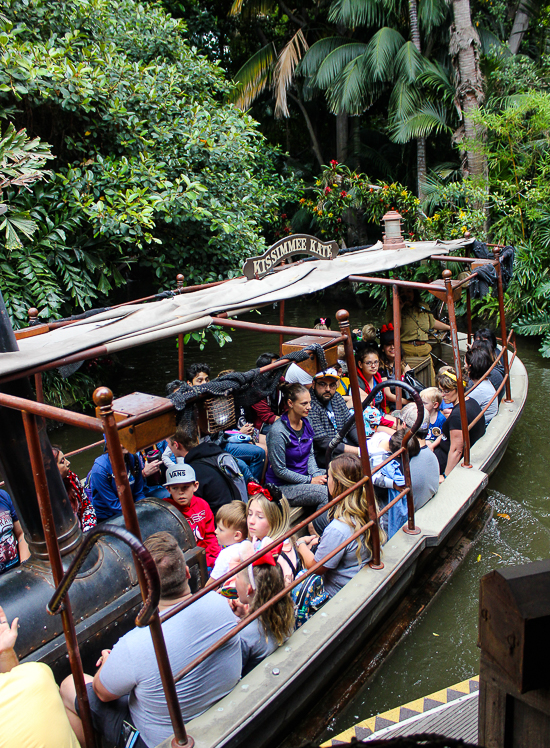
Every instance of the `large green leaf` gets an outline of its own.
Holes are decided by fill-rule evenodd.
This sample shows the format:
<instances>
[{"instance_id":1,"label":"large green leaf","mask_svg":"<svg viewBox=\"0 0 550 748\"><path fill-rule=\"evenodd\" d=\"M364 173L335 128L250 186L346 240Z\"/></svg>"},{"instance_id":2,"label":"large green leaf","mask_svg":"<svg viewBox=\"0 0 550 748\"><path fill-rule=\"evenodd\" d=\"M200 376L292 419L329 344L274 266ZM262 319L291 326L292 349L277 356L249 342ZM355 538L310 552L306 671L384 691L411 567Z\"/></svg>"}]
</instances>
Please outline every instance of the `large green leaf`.
<instances>
[{"instance_id":1,"label":"large green leaf","mask_svg":"<svg viewBox=\"0 0 550 748\"><path fill-rule=\"evenodd\" d=\"M408 117L395 121L389 129L391 139L395 142L400 143L405 143L420 137L426 137L434 133L447 132L451 132L451 129L447 122L448 111L442 104L431 102L425 102L419 110Z\"/></svg>"},{"instance_id":2,"label":"large green leaf","mask_svg":"<svg viewBox=\"0 0 550 748\"><path fill-rule=\"evenodd\" d=\"M329 105L332 111L337 113L360 114L371 105L384 89L384 85L371 77L369 64L365 54L352 60L337 78L329 91Z\"/></svg>"},{"instance_id":3,"label":"large green leaf","mask_svg":"<svg viewBox=\"0 0 550 748\"><path fill-rule=\"evenodd\" d=\"M434 28L442 24L449 14L449 4L443 0L419 0L418 5L418 14L421 27L426 34L430 34Z\"/></svg>"},{"instance_id":4,"label":"large green leaf","mask_svg":"<svg viewBox=\"0 0 550 748\"><path fill-rule=\"evenodd\" d=\"M297 68L296 73L309 77L315 76L321 64L330 53L337 48L350 42L349 38L336 36L324 38L316 42L311 46L303 57Z\"/></svg>"},{"instance_id":5,"label":"large green leaf","mask_svg":"<svg viewBox=\"0 0 550 748\"><path fill-rule=\"evenodd\" d=\"M425 68L425 59L418 51L412 42L409 41L404 43L397 52L395 59L395 70L398 76L409 83L414 83Z\"/></svg>"},{"instance_id":6,"label":"large green leaf","mask_svg":"<svg viewBox=\"0 0 550 748\"><path fill-rule=\"evenodd\" d=\"M323 90L333 85L336 79L344 70L349 63L361 55L366 51L366 45L361 43L349 43L339 47L328 54L320 65L316 74L313 78L312 84Z\"/></svg>"},{"instance_id":7,"label":"large green leaf","mask_svg":"<svg viewBox=\"0 0 550 748\"><path fill-rule=\"evenodd\" d=\"M398 52L405 42L403 36L395 29L388 27L383 27L373 35L367 46L368 46L365 56L366 67L365 72L372 80L385 81L390 81L394 78L396 58Z\"/></svg>"},{"instance_id":8,"label":"large green leaf","mask_svg":"<svg viewBox=\"0 0 550 748\"><path fill-rule=\"evenodd\" d=\"M270 43L261 49L246 62L235 75L234 80L237 85L229 96L229 100L241 109L246 110L250 105L265 89L271 83L273 67L277 58L276 51L274 45Z\"/></svg>"},{"instance_id":9,"label":"large green leaf","mask_svg":"<svg viewBox=\"0 0 550 748\"><path fill-rule=\"evenodd\" d=\"M386 14L384 4L381 0L334 0L331 5L329 12L329 21L344 25L349 28L353 28L357 26L379 26L384 23Z\"/></svg>"}]
</instances>

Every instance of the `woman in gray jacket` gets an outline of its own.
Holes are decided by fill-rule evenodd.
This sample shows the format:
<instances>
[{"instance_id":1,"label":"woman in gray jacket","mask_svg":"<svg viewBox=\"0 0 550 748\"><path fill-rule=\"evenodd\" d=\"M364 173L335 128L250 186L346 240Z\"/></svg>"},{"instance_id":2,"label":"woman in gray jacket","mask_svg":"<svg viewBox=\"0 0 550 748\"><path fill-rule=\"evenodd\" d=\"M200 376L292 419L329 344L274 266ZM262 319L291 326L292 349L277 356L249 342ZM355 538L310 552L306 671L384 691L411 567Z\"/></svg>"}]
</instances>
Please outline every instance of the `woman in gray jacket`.
<instances>
[{"instance_id":1,"label":"woman in gray jacket","mask_svg":"<svg viewBox=\"0 0 550 748\"><path fill-rule=\"evenodd\" d=\"M311 398L309 390L302 385L295 383L290 385L285 384L281 388L288 410L280 419L275 422L267 436L268 466L266 473L266 483L272 483L280 487L291 506L320 506L326 503L328 499L327 479L324 471L319 468L316 462L313 449L313 430L307 418L311 407Z\"/></svg>"}]
</instances>

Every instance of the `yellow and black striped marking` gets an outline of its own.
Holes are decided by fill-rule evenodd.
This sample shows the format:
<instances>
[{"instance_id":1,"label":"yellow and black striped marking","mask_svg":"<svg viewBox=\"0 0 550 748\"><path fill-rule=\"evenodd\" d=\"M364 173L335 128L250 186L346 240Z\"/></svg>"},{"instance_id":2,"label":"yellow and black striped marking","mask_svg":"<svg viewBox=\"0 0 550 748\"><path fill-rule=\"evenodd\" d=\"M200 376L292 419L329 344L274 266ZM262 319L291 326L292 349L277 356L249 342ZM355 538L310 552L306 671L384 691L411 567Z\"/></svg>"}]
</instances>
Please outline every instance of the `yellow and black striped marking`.
<instances>
[{"instance_id":1,"label":"yellow and black striped marking","mask_svg":"<svg viewBox=\"0 0 550 748\"><path fill-rule=\"evenodd\" d=\"M479 675L465 681L434 693L360 722L332 739L322 744L323 748L350 742L355 739L361 741L378 731L434 709L464 696L479 690Z\"/></svg>"}]
</instances>

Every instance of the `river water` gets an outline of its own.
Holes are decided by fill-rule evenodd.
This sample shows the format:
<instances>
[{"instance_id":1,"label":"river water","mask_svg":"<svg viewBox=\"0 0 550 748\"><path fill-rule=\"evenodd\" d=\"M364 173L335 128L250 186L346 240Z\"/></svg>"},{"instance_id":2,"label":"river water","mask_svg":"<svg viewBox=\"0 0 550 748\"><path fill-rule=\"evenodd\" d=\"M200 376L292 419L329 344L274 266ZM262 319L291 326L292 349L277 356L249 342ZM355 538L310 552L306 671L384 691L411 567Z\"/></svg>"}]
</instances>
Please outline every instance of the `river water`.
<instances>
[{"instance_id":1,"label":"river water","mask_svg":"<svg viewBox=\"0 0 550 748\"><path fill-rule=\"evenodd\" d=\"M512 435L506 454L489 484L488 497L494 509L494 517L468 556L426 612L418 619L372 679L334 721L326 737L337 734L358 721L464 680L478 672L479 651L476 646L479 581L481 576L498 567L542 559L550 556L550 475L545 462L550 456L543 415L550 386L550 361L541 358L533 339L519 338L518 352L529 373L529 395L523 416ZM120 357L125 369L117 394L140 391L164 396L164 383L177 378L177 353L175 341L169 340L124 352ZM278 349L278 336L266 336L241 330L231 333L233 342L220 349L211 339L202 352L194 341L185 347L186 362L204 361L211 366L213 376L228 367L243 370L253 367L260 352ZM337 301L309 299L287 303L285 324L311 327L316 316L331 315L334 329ZM67 451L92 442L91 434L71 428L61 428L50 437ZM351 297L344 300L350 312L352 327L379 321L376 316L363 310ZM73 457L72 468L84 478L99 450ZM251 321L278 323L278 309L267 308L260 315L252 313L242 317Z\"/></svg>"}]
</instances>

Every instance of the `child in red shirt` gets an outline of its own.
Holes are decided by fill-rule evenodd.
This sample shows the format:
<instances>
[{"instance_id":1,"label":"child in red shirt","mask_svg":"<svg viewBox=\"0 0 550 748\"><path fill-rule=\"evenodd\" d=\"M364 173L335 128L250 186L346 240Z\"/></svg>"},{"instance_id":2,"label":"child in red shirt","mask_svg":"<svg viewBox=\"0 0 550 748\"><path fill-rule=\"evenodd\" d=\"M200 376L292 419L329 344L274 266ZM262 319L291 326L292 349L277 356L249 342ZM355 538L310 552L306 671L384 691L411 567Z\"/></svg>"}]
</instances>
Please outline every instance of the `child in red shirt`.
<instances>
[{"instance_id":1,"label":"child in red shirt","mask_svg":"<svg viewBox=\"0 0 550 748\"><path fill-rule=\"evenodd\" d=\"M164 499L178 509L187 520L196 540L197 545L205 549L207 565L209 569L213 567L220 550L215 531L214 516L207 502L201 498L194 495L194 491L198 489L199 485L192 467L183 463L177 463L168 468L166 475L166 481L165 486L170 494L170 498Z\"/></svg>"}]
</instances>

